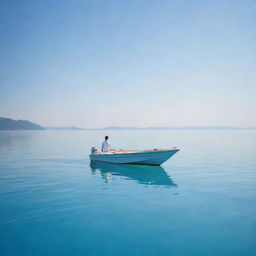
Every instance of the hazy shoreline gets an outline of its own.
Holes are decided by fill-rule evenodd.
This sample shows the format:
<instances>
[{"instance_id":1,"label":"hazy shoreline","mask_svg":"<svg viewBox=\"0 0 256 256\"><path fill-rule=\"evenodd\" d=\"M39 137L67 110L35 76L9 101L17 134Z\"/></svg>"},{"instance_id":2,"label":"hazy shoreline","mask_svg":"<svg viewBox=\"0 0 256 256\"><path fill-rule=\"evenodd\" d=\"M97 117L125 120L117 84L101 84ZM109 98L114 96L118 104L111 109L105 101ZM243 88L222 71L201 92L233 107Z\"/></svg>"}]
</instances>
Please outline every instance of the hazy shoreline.
<instances>
[{"instance_id":1,"label":"hazy shoreline","mask_svg":"<svg viewBox=\"0 0 256 256\"><path fill-rule=\"evenodd\" d=\"M224 126L182 126L178 127L172 126L167 127L161 126L139 127L114 126L99 128L82 128L74 126L67 127L55 126L57 127L51 126L44 126L37 124L31 122L27 120L16 120L9 118L0 117L0 131L3 130L58 130L239 130L244 129L248 130L256 129L256 127L246 127Z\"/></svg>"}]
</instances>

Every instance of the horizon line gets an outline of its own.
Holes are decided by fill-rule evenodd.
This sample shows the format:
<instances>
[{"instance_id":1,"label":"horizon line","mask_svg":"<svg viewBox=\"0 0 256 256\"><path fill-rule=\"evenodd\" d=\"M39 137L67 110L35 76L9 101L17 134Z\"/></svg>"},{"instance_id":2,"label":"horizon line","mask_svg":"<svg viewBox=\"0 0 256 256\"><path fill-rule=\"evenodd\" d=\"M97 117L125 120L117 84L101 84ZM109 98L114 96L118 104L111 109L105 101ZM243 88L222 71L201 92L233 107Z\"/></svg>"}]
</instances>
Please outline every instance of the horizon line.
<instances>
[{"instance_id":1,"label":"horizon line","mask_svg":"<svg viewBox=\"0 0 256 256\"><path fill-rule=\"evenodd\" d=\"M73 126L62 127L56 126L58 127L50 126L42 126L46 129L51 130L141 130L150 129L152 130L157 129L161 130L167 129L165 130L172 129L256 129L256 126L243 127L237 126L223 126L219 125L221 126L151 126L145 127L119 126L112 126L100 128L85 128Z\"/></svg>"}]
</instances>

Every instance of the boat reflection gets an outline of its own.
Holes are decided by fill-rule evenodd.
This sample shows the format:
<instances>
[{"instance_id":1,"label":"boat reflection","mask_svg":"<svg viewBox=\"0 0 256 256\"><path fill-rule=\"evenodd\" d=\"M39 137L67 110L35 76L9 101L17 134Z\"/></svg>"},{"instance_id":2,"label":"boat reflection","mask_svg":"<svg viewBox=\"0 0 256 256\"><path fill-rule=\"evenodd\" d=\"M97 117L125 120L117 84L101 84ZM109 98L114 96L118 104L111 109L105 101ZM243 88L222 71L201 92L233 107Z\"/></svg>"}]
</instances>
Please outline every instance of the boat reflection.
<instances>
[{"instance_id":1,"label":"boat reflection","mask_svg":"<svg viewBox=\"0 0 256 256\"><path fill-rule=\"evenodd\" d=\"M91 166L92 174L96 174L99 170L103 179L107 182L111 181L113 178L113 176L118 176L127 178L135 181L140 184L149 185L156 185L173 186L177 186L166 172L163 167L159 166L134 165L124 164L113 164L109 163L97 162L92 161L90 165Z\"/></svg>"}]
</instances>

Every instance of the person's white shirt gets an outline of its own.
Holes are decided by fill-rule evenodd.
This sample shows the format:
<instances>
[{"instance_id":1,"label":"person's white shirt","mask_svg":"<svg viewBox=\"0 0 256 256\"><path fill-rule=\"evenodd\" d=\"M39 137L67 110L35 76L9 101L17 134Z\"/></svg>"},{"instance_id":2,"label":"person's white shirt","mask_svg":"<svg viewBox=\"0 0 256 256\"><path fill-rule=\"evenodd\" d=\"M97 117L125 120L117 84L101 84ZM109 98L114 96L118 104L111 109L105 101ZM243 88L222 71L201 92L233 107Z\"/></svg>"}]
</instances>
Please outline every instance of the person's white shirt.
<instances>
[{"instance_id":1,"label":"person's white shirt","mask_svg":"<svg viewBox=\"0 0 256 256\"><path fill-rule=\"evenodd\" d=\"M111 145L109 141L107 140L105 140L102 144L101 151L103 152L107 152L111 150Z\"/></svg>"}]
</instances>

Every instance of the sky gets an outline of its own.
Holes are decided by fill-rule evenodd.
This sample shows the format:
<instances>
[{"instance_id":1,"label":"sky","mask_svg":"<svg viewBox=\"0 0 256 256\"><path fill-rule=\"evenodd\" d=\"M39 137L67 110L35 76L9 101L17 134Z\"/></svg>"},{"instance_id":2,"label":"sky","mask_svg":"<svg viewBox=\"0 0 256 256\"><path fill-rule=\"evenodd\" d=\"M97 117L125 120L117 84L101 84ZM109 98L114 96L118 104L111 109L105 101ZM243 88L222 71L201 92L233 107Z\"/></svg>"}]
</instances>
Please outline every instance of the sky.
<instances>
[{"instance_id":1,"label":"sky","mask_svg":"<svg viewBox=\"0 0 256 256\"><path fill-rule=\"evenodd\" d=\"M256 125L256 0L214 0L210 1L156 0L122 0L117 1L79 0L0 0L0 117L28 120L46 126L75 126L87 128L98 128L110 126L207 126L224 125L248 127Z\"/></svg>"}]
</instances>

